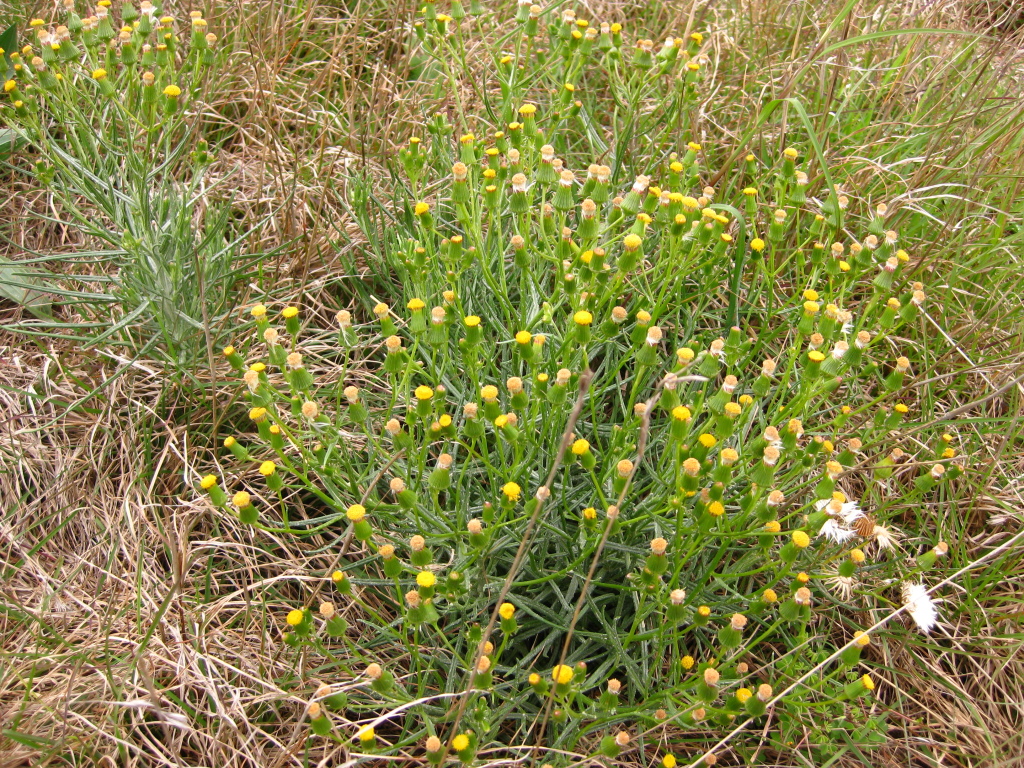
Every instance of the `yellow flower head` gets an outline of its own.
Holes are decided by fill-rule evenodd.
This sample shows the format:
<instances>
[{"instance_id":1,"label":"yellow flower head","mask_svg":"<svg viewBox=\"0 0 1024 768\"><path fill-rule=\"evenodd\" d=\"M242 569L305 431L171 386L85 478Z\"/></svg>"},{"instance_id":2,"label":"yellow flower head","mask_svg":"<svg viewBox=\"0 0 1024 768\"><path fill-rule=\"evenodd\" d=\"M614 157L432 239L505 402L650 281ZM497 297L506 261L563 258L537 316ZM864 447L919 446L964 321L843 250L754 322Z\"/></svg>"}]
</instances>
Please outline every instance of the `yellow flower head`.
<instances>
[{"instance_id":1,"label":"yellow flower head","mask_svg":"<svg viewBox=\"0 0 1024 768\"><path fill-rule=\"evenodd\" d=\"M433 587L436 583L436 577L432 571L422 571L417 574L416 581L418 586L422 588L428 588Z\"/></svg>"},{"instance_id":2,"label":"yellow flower head","mask_svg":"<svg viewBox=\"0 0 1024 768\"><path fill-rule=\"evenodd\" d=\"M810 545L810 537L806 532L799 530L792 533L792 541L797 547L803 549Z\"/></svg>"},{"instance_id":3,"label":"yellow flower head","mask_svg":"<svg viewBox=\"0 0 1024 768\"><path fill-rule=\"evenodd\" d=\"M574 322L580 326L588 326L592 323L593 319L592 313L585 310L580 310L574 314Z\"/></svg>"},{"instance_id":4,"label":"yellow flower head","mask_svg":"<svg viewBox=\"0 0 1024 768\"><path fill-rule=\"evenodd\" d=\"M866 674L861 677L861 682L868 691L873 691L875 688L875 683L869 675Z\"/></svg>"},{"instance_id":5,"label":"yellow flower head","mask_svg":"<svg viewBox=\"0 0 1024 768\"><path fill-rule=\"evenodd\" d=\"M578 456L582 456L590 451L590 443L585 439L581 438L574 441L571 449L573 454Z\"/></svg>"},{"instance_id":6,"label":"yellow flower head","mask_svg":"<svg viewBox=\"0 0 1024 768\"><path fill-rule=\"evenodd\" d=\"M269 476L274 474L276 467L275 463L272 461L265 461L261 463L258 472L265 477L269 477Z\"/></svg>"},{"instance_id":7,"label":"yellow flower head","mask_svg":"<svg viewBox=\"0 0 1024 768\"><path fill-rule=\"evenodd\" d=\"M509 620L513 618L516 609L513 604L506 602L499 607L499 614L502 619Z\"/></svg>"},{"instance_id":8,"label":"yellow flower head","mask_svg":"<svg viewBox=\"0 0 1024 768\"><path fill-rule=\"evenodd\" d=\"M525 345L529 344L532 340L532 335L529 331L523 330L516 333L515 338L516 342L521 345Z\"/></svg>"},{"instance_id":9,"label":"yellow flower head","mask_svg":"<svg viewBox=\"0 0 1024 768\"><path fill-rule=\"evenodd\" d=\"M501 490L508 500L512 502L517 502L521 495L521 488L516 482L508 482L503 485Z\"/></svg>"},{"instance_id":10,"label":"yellow flower head","mask_svg":"<svg viewBox=\"0 0 1024 768\"><path fill-rule=\"evenodd\" d=\"M434 391L431 387L424 385L420 385L414 390L414 395L418 401L425 401L430 399L433 397Z\"/></svg>"},{"instance_id":11,"label":"yellow flower head","mask_svg":"<svg viewBox=\"0 0 1024 768\"><path fill-rule=\"evenodd\" d=\"M768 603L776 603L778 599L777 593L773 589L769 588L763 592L763 599Z\"/></svg>"},{"instance_id":12,"label":"yellow flower head","mask_svg":"<svg viewBox=\"0 0 1024 768\"><path fill-rule=\"evenodd\" d=\"M289 306L284 309L281 314L285 319L293 318L297 316L299 312L298 308L293 306Z\"/></svg>"},{"instance_id":13,"label":"yellow flower head","mask_svg":"<svg viewBox=\"0 0 1024 768\"><path fill-rule=\"evenodd\" d=\"M96 80L102 80L107 77L107 73L105 69L99 68L92 71L92 77Z\"/></svg>"},{"instance_id":14,"label":"yellow flower head","mask_svg":"<svg viewBox=\"0 0 1024 768\"><path fill-rule=\"evenodd\" d=\"M360 742L364 744L371 742L375 739L375 729L371 726L365 726L358 731L357 735Z\"/></svg>"},{"instance_id":15,"label":"yellow flower head","mask_svg":"<svg viewBox=\"0 0 1024 768\"><path fill-rule=\"evenodd\" d=\"M251 505L251 497L247 492L239 491L233 495L232 502L235 507L239 509L245 509Z\"/></svg>"},{"instance_id":16,"label":"yellow flower head","mask_svg":"<svg viewBox=\"0 0 1024 768\"><path fill-rule=\"evenodd\" d=\"M574 676L574 670L569 665L557 665L552 671L552 678L556 683L564 685L570 683Z\"/></svg>"},{"instance_id":17,"label":"yellow flower head","mask_svg":"<svg viewBox=\"0 0 1024 768\"><path fill-rule=\"evenodd\" d=\"M642 244L642 240L637 234L629 234L624 239L623 244L626 251L632 252L637 250Z\"/></svg>"},{"instance_id":18,"label":"yellow flower head","mask_svg":"<svg viewBox=\"0 0 1024 768\"><path fill-rule=\"evenodd\" d=\"M458 734L452 741L452 747L455 752L460 752L468 748L469 744L469 737L465 734Z\"/></svg>"},{"instance_id":19,"label":"yellow flower head","mask_svg":"<svg viewBox=\"0 0 1024 768\"><path fill-rule=\"evenodd\" d=\"M695 660L691 655L686 655L681 659L680 663L684 670L688 670L692 669L695 664Z\"/></svg>"},{"instance_id":20,"label":"yellow flower head","mask_svg":"<svg viewBox=\"0 0 1024 768\"><path fill-rule=\"evenodd\" d=\"M351 522L356 523L361 521L365 518L366 511L365 507L359 503L350 505L346 512L346 516Z\"/></svg>"},{"instance_id":21,"label":"yellow flower head","mask_svg":"<svg viewBox=\"0 0 1024 768\"><path fill-rule=\"evenodd\" d=\"M216 476L211 474L203 477L200 484L204 490L209 490L217 484L217 480Z\"/></svg>"},{"instance_id":22,"label":"yellow flower head","mask_svg":"<svg viewBox=\"0 0 1024 768\"><path fill-rule=\"evenodd\" d=\"M287 613L286 622L289 626L295 627L301 624L304 619L304 614L302 610L295 609Z\"/></svg>"},{"instance_id":23,"label":"yellow flower head","mask_svg":"<svg viewBox=\"0 0 1024 768\"><path fill-rule=\"evenodd\" d=\"M676 421L685 422L690 421L692 417L690 410L686 407L681 405L675 407L672 411L671 415Z\"/></svg>"},{"instance_id":24,"label":"yellow flower head","mask_svg":"<svg viewBox=\"0 0 1024 768\"><path fill-rule=\"evenodd\" d=\"M537 107L532 104L524 104L518 110L520 115L527 116L533 115L537 112Z\"/></svg>"},{"instance_id":25,"label":"yellow flower head","mask_svg":"<svg viewBox=\"0 0 1024 768\"><path fill-rule=\"evenodd\" d=\"M481 318L477 316L473 315L469 315L464 318L464 323L468 328L472 328L479 327L481 323Z\"/></svg>"},{"instance_id":26,"label":"yellow flower head","mask_svg":"<svg viewBox=\"0 0 1024 768\"><path fill-rule=\"evenodd\" d=\"M180 96L182 91L180 87L174 84L172 84L165 87L163 91L164 95L170 98L176 98Z\"/></svg>"}]
</instances>

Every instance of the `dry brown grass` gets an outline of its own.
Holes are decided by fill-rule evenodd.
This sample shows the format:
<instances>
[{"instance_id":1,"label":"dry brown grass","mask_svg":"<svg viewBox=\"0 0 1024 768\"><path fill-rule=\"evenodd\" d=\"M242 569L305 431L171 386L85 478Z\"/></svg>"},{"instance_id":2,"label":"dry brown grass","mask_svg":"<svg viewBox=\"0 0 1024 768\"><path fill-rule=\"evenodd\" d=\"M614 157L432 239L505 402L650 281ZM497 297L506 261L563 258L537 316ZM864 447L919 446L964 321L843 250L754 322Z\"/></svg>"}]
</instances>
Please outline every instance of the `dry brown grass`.
<instances>
[{"instance_id":1,"label":"dry brown grass","mask_svg":"<svg viewBox=\"0 0 1024 768\"><path fill-rule=\"evenodd\" d=\"M83 392L65 382L68 374L92 381L111 371L88 360L65 358L63 372L42 355L24 354L6 360L0 375L4 413L10 414L0 446L6 470L0 477L0 497L6 510L0 529L4 573L2 633L6 658L0 676L0 722L41 742L34 749L5 738L0 746L6 765L70 764L115 758L118 765L216 765L263 766L301 764L305 731L298 729L316 670L298 669L281 653L279 604L301 602L336 557L327 540L258 540L229 518L217 516L179 481L194 474L188 427L173 421L173 404L157 404L160 374L135 371L116 380L105 392L102 409L88 418L66 413L63 405Z\"/></svg>"}]
</instances>

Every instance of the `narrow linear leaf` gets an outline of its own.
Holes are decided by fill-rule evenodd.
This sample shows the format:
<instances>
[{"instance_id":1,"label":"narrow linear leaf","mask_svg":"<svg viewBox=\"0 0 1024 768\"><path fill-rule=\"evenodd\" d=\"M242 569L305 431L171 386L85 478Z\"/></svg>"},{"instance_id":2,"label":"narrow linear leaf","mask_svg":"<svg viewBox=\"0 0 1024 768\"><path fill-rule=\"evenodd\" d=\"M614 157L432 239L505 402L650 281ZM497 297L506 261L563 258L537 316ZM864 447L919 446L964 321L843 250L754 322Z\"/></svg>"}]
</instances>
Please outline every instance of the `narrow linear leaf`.
<instances>
[{"instance_id":1,"label":"narrow linear leaf","mask_svg":"<svg viewBox=\"0 0 1024 768\"><path fill-rule=\"evenodd\" d=\"M3 63L4 80L10 79L14 71L9 52L13 51L17 51L17 31L15 25L11 25L0 34L0 49L4 50Z\"/></svg>"},{"instance_id":2,"label":"narrow linear leaf","mask_svg":"<svg viewBox=\"0 0 1024 768\"><path fill-rule=\"evenodd\" d=\"M52 319L51 303L45 292L45 280L49 273L0 256L0 295L26 309L38 318Z\"/></svg>"}]
</instances>

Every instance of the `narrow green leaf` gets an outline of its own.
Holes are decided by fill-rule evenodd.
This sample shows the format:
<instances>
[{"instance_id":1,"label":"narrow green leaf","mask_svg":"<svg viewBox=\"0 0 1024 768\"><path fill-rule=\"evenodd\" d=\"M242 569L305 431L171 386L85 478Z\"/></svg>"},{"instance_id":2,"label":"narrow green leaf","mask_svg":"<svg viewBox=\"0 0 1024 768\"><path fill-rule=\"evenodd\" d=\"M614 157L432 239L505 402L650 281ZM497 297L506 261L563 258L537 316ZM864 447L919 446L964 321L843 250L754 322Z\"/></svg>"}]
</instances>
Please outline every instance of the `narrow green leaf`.
<instances>
[{"instance_id":1,"label":"narrow green leaf","mask_svg":"<svg viewBox=\"0 0 1024 768\"><path fill-rule=\"evenodd\" d=\"M15 25L11 25L2 33L0 33L0 47L4 52L3 64L4 80L10 79L13 73L13 66L10 59L10 52L17 50L17 33Z\"/></svg>"},{"instance_id":2,"label":"narrow green leaf","mask_svg":"<svg viewBox=\"0 0 1024 768\"><path fill-rule=\"evenodd\" d=\"M26 142L14 129L8 128L0 129L0 158L4 158L12 154Z\"/></svg>"},{"instance_id":3,"label":"narrow green leaf","mask_svg":"<svg viewBox=\"0 0 1024 768\"><path fill-rule=\"evenodd\" d=\"M840 49L885 38L904 35L952 35L974 37L985 37L975 32L963 30L928 28L913 28L911 29L899 29L878 31L845 39L828 46L821 51L818 58L823 58Z\"/></svg>"},{"instance_id":4,"label":"narrow green leaf","mask_svg":"<svg viewBox=\"0 0 1024 768\"><path fill-rule=\"evenodd\" d=\"M23 307L39 318L52 319L51 304L45 293L45 278L48 274L43 271L0 256L0 295Z\"/></svg>"},{"instance_id":5,"label":"narrow green leaf","mask_svg":"<svg viewBox=\"0 0 1024 768\"><path fill-rule=\"evenodd\" d=\"M4 729L1 734L7 738L24 746L35 749L39 749L52 746L53 742L45 738L37 737L11 729Z\"/></svg>"}]
</instances>

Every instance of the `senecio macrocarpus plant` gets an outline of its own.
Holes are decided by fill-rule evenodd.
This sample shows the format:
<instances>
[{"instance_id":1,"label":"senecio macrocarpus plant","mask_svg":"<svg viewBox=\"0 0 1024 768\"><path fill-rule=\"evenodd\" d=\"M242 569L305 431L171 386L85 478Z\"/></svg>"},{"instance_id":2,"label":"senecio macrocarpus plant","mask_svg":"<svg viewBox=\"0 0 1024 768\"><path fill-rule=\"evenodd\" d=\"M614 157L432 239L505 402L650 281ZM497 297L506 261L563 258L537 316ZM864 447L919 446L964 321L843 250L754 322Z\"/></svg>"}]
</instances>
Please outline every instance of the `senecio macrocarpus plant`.
<instances>
[{"instance_id":1,"label":"senecio macrocarpus plant","mask_svg":"<svg viewBox=\"0 0 1024 768\"><path fill-rule=\"evenodd\" d=\"M459 757L500 740L506 724L551 714L550 742L575 748L582 736L626 721L654 725L658 710L701 732L743 714L762 717L773 684L797 676L810 662L793 648L828 649L856 607L892 598L892 580L913 584L946 548L936 543L911 567L899 561L897 532L859 506L853 487L911 502L960 473L946 435L916 457L917 478L893 472L908 456L889 447L912 416L900 400L910 368L905 358L890 359L889 334L919 311L924 289L899 279L907 256L882 242L865 265L812 263L806 283L775 316L778 357L765 357L757 338L735 326L720 337L690 319L715 299L737 256L726 233L731 221L678 183L652 195L644 180L600 206L580 188L538 181L546 151L501 181L465 152L433 205L418 204L414 236L398 259L409 294L399 305L338 313L336 332L305 330L298 307L252 307L255 333L246 355L230 347L225 353L249 392L253 434L225 437L245 489L231 495L213 475L202 481L213 502L257 531L299 535L350 527L343 565L332 575L340 601L288 613L285 640L344 658L361 694L344 705L366 715L422 698L412 730L360 742L384 750L443 733L449 705L429 697L475 688ZM874 685L858 665L862 640L810 688L785 701L796 709L829 701L842 713ZM383 658L363 668L362 639L370 626L392 635L411 655L393 670ZM375 368L374 384L362 387L347 378L354 358ZM331 735L329 706L316 701L312 727ZM350 632L340 617L350 605L361 609L363 628ZM665 168L665 179L686 177L686 155ZM766 258L756 237L749 246L755 266ZM600 751L618 754L621 738L611 735ZM326 367L340 370L330 383L317 383ZM863 315L841 307L858 296ZM319 499L320 515L308 516L309 498ZM493 610L499 617L493 633L483 636ZM574 633L565 659L562 644L571 625Z\"/></svg>"},{"instance_id":2,"label":"senecio macrocarpus plant","mask_svg":"<svg viewBox=\"0 0 1024 768\"><path fill-rule=\"evenodd\" d=\"M191 38L187 44L178 36L175 18L161 13L160 5L144 0L138 9L126 2L121 8L121 25L119 30L112 14L112 0L100 0L89 16L80 16L72 0L64 0L59 22L52 24L38 17L30 22L31 40L19 51L7 51L14 73L4 86L10 105L32 140L42 142L54 125L74 132L75 141L101 145L108 139L118 146L97 148L137 152L147 144L138 140L168 126L180 127L173 117L186 108L202 86L203 77L215 60L216 35L210 32L200 10L190 14ZM102 111L81 96L84 89L95 103L113 99L119 109ZM86 128L99 132L99 137L86 136ZM160 130L161 139L167 141L167 131Z\"/></svg>"},{"instance_id":3,"label":"senecio macrocarpus plant","mask_svg":"<svg viewBox=\"0 0 1024 768\"><path fill-rule=\"evenodd\" d=\"M451 142L440 118L429 142L414 138L401 153L411 187L425 197L408 201L402 240L386 254L401 295L337 313L335 329L315 328L298 306L251 306L252 334L223 351L249 399L248 420L222 439L232 478L204 477L200 484L215 507L260 534L340 537L337 568L324 575L335 597L280 609L281 642L331 658L339 676L310 691L310 738L348 741L356 754L419 755L430 762L475 761L537 747L544 763L597 754L609 760L655 743L646 736L671 723L682 752L700 751L736 723L778 718L781 743L809 732L825 744L832 728L847 728L865 745L883 728L857 701L875 690L861 610L904 605L924 632L939 619L923 581L946 543L902 541L886 510L953 486L962 469L948 435L901 437L914 423L910 361L899 354L897 332L924 311L925 287L905 276L913 261L887 226L885 206L859 217L838 193L812 202L798 152L789 148L778 158L748 158L733 200L704 185L700 145L690 142L623 186L597 161L582 175L555 152L564 115L528 102L516 105L510 125L483 138L468 133ZM783 698L777 694L837 650L843 651ZM438 158L448 158L443 178L434 175Z\"/></svg>"},{"instance_id":4,"label":"senecio macrocarpus plant","mask_svg":"<svg viewBox=\"0 0 1024 768\"><path fill-rule=\"evenodd\" d=\"M519 1L515 24L500 24L485 33L496 37L494 89L478 92L489 114L498 114L512 136L518 126L526 126L527 121L517 119L516 108L529 91L546 93L552 104L547 116L558 126L549 137L560 151L570 146L574 130L593 156L610 155L616 166L627 158L634 138L654 148L672 142L690 126L708 59L702 48L704 36L696 31L684 39L670 35L660 46L642 37L627 43L621 23L594 23L579 17L572 8L547 7ZM423 53L443 72L437 88L454 104L462 130L469 128L458 81L471 80L475 89L478 76L469 73L467 42L476 37L484 21L471 7L468 16L456 1L447 13L439 13L432 1L423 6L423 19L414 26ZM638 162L648 161L650 152L642 151Z\"/></svg>"},{"instance_id":5,"label":"senecio macrocarpus plant","mask_svg":"<svg viewBox=\"0 0 1024 768\"><path fill-rule=\"evenodd\" d=\"M90 322L61 325L62 333L92 328L105 339L151 352L157 339L166 355L187 370L206 351L203 321L222 315L237 253L225 230L226 216L206 197L211 185L204 179L213 157L206 142L195 137L198 120L192 112L216 63L216 39L199 10L190 13L188 36L180 36L180 23L149 1L119 4L120 24L116 22L110 0L102 0L83 17L72 0L65 0L53 21L32 19L28 44L9 53L13 75L4 84L3 119L29 149L35 181L52 196L57 217L82 235L89 247L98 241L108 251L82 254L89 267L68 280L87 283L93 290L75 292L66 283L54 286L54 292L67 297ZM115 267L96 279L96 262L111 261ZM110 312L112 304L120 304L123 313Z\"/></svg>"}]
</instances>

